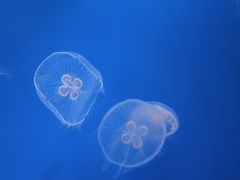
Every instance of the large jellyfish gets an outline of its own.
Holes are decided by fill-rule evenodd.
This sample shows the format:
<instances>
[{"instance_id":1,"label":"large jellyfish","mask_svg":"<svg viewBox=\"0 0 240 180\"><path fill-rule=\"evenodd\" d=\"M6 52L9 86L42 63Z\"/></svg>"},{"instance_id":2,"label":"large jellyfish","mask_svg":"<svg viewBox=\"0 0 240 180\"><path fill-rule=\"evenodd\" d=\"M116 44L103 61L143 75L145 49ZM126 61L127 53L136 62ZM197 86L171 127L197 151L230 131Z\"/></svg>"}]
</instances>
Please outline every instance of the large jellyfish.
<instances>
[{"instance_id":1,"label":"large jellyfish","mask_svg":"<svg viewBox=\"0 0 240 180\"><path fill-rule=\"evenodd\" d=\"M70 52L55 52L49 56L40 64L35 73L34 78L34 83L37 93L41 100L56 116L59 120L65 124L70 126L75 125L82 123L90 110L99 92L103 91L103 84L102 77L99 71L92 65L82 56L76 53Z\"/></svg>"},{"instance_id":2,"label":"large jellyfish","mask_svg":"<svg viewBox=\"0 0 240 180\"><path fill-rule=\"evenodd\" d=\"M128 168L132 168L137 167L146 163L153 159L160 151L165 141L166 137L173 134L178 129L179 125L178 119L176 115L172 109L165 105L161 103L155 102L145 102L141 100L134 99L130 99L119 103L109 110L103 119L99 127L98 132L98 140L102 150L105 156L108 161L121 167Z\"/></svg>"}]
</instances>

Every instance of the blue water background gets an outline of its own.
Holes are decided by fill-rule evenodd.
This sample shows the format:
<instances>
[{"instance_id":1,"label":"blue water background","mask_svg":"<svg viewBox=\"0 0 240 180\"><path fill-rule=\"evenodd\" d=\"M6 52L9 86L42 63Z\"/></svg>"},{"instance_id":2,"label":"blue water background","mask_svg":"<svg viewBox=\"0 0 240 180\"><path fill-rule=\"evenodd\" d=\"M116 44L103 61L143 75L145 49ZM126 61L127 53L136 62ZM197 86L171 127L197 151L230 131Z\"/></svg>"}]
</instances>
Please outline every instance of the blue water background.
<instances>
[{"instance_id":1,"label":"blue water background","mask_svg":"<svg viewBox=\"0 0 240 180\"><path fill-rule=\"evenodd\" d=\"M11 69L12 75L10 79L0 76L0 117L1 121L0 130L0 180L85 180L92 179L103 180L112 179L117 169L114 165L108 165L99 147L96 136L98 126L104 115L114 104L129 98L138 98L148 101L159 101L172 107L178 115L180 122L180 128L178 132L167 139L160 154L152 161L119 177L119 179L129 180L133 179L142 180L240 180L240 143L239 139L240 117L239 113L240 71L240 18L239 3L235 0L173 0L169 1L157 0L101 0L76 0L70 1L44 0L25 0L21 1L3 0L0 7L0 66ZM82 127L69 128L61 124L58 120L40 101L35 91L33 83L33 75L38 65L49 55L56 51L73 51L82 54L101 72L104 80L105 94L99 96L89 116Z\"/></svg>"}]
</instances>

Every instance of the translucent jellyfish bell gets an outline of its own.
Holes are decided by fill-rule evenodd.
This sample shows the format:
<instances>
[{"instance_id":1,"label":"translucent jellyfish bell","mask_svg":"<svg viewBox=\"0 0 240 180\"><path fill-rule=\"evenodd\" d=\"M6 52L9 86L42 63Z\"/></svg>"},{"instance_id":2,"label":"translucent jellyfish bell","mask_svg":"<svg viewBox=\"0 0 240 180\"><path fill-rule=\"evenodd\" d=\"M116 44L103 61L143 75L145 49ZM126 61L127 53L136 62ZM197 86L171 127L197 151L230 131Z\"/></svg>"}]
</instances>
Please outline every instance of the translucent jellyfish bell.
<instances>
[{"instance_id":1,"label":"translucent jellyfish bell","mask_svg":"<svg viewBox=\"0 0 240 180\"><path fill-rule=\"evenodd\" d=\"M177 129L178 125L178 121L176 115L166 106L160 103L154 102L150 102L150 103L135 99L131 99L119 103L109 110L103 119L99 127L98 132L98 140L102 150L105 156L108 161L121 167L132 168L137 167L146 163L153 159L160 151L164 143L167 136L174 133Z\"/></svg>"},{"instance_id":2,"label":"translucent jellyfish bell","mask_svg":"<svg viewBox=\"0 0 240 180\"><path fill-rule=\"evenodd\" d=\"M40 64L35 73L34 78L34 84L38 95L43 103L56 115L59 120L65 124L70 126L75 125L82 123L90 110L99 92L103 90L103 84L102 77L99 71L92 65L83 57L77 53L69 52L55 52L49 56Z\"/></svg>"},{"instance_id":3,"label":"translucent jellyfish bell","mask_svg":"<svg viewBox=\"0 0 240 180\"><path fill-rule=\"evenodd\" d=\"M178 118L175 112L168 106L162 103L158 102L148 102L151 104L155 106L160 112L162 116L161 117L157 117L155 118L164 121L165 128L166 130L166 136L169 136L175 133L179 127L179 123Z\"/></svg>"}]
</instances>

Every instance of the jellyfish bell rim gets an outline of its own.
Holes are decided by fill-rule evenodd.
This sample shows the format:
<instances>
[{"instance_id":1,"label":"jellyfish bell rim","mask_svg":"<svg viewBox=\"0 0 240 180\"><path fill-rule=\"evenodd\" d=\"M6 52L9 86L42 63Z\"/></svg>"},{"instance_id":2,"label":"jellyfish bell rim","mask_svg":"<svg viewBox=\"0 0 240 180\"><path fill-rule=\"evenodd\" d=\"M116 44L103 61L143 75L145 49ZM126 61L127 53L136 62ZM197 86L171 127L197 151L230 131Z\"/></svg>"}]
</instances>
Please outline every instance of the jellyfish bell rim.
<instances>
[{"instance_id":1,"label":"jellyfish bell rim","mask_svg":"<svg viewBox=\"0 0 240 180\"><path fill-rule=\"evenodd\" d=\"M161 122L163 126L163 137L162 141L159 145L158 147L153 154L144 160L138 163L137 163L130 165L126 165L122 163L122 164L115 161L110 158L107 153L103 145L101 138L100 139L101 134L100 130L104 123L104 122L111 112L119 106L132 101L138 102L150 105L153 105L146 101L138 99L126 99L128 100L124 100L116 104L109 109L102 119L102 120L99 125L97 135L98 142L105 157L109 162L120 167L129 168L136 168L145 164L149 162L155 158L160 152L164 144L167 137L166 134L166 129L163 123Z\"/></svg>"},{"instance_id":2,"label":"jellyfish bell rim","mask_svg":"<svg viewBox=\"0 0 240 180\"><path fill-rule=\"evenodd\" d=\"M86 60L86 58L79 54L74 52L68 51L61 51L63 52L57 51L59 52L54 52L46 57L38 66L35 72L34 73L34 79L33 77L34 86L37 92L37 94L42 102L42 103L46 105L60 121L61 122L67 126L74 126L82 124L86 118L86 117L89 113L93 105L94 104L91 104L86 113L81 120L73 123L70 123L64 119L62 115L61 115L56 107L47 101L45 96L42 92L37 84L36 79L37 74L42 66L51 58L55 56L62 55L68 55L75 59L84 65L85 65L86 69L99 81L101 86L100 87L95 93L98 93L102 91L103 87L103 82L102 77L100 73L91 63ZM91 70L91 68L95 70L96 72L96 73ZM98 75L100 76L98 78L97 74Z\"/></svg>"},{"instance_id":3,"label":"jellyfish bell rim","mask_svg":"<svg viewBox=\"0 0 240 180\"><path fill-rule=\"evenodd\" d=\"M163 103L155 101L148 101L148 103L153 105L156 106L160 106L167 110L173 118L176 123L176 129L173 131L169 133L167 133L167 137L172 135L176 133L178 130L180 125L178 116L177 115L173 109L167 105Z\"/></svg>"},{"instance_id":4,"label":"jellyfish bell rim","mask_svg":"<svg viewBox=\"0 0 240 180\"><path fill-rule=\"evenodd\" d=\"M43 94L36 85L35 82L34 80L34 82L37 94L44 105L45 104L53 113L60 121L61 122L67 126L72 127L72 126L76 126L82 124L86 118L86 117L89 112L87 112L86 116L79 121L74 123L69 123L68 121L64 120L63 116L59 113L58 112L57 108L56 108L51 104L53 103L48 103L45 96ZM91 107L90 108L91 110Z\"/></svg>"}]
</instances>

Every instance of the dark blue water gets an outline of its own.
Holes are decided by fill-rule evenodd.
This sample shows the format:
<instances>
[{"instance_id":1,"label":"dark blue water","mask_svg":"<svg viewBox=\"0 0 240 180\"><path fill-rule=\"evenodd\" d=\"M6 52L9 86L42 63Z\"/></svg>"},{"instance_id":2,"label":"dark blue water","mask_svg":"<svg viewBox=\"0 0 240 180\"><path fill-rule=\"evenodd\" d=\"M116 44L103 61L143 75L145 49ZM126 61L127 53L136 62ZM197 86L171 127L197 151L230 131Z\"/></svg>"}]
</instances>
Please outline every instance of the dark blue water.
<instances>
[{"instance_id":1,"label":"dark blue water","mask_svg":"<svg viewBox=\"0 0 240 180\"><path fill-rule=\"evenodd\" d=\"M3 0L0 7L0 66L9 68L13 74L11 80L0 75L0 110L1 114L0 137L0 180L63 180L112 179L117 169L114 165L105 166L106 162L98 144L96 137L97 128L103 116L112 106L120 101L130 98L138 98L149 101L160 101L172 107L178 115L180 122L179 132L167 139L159 156L149 163L125 174L119 179L158 180L224 180L228 179L235 180L240 180L240 143L239 139L240 117L239 113L240 67L240 18L239 3L235 0L203 0L199 1L185 0L174 0L170 1L156 0L147 1L143 0L107 0L103 1L91 0L58 1L54 0L29 0L25 1ZM106 96L99 96L88 118L82 128L67 128L41 103L35 91L33 83L33 75L38 65L50 54L56 51L72 51L82 54L99 69L103 77Z\"/></svg>"}]
</instances>

